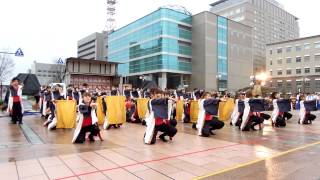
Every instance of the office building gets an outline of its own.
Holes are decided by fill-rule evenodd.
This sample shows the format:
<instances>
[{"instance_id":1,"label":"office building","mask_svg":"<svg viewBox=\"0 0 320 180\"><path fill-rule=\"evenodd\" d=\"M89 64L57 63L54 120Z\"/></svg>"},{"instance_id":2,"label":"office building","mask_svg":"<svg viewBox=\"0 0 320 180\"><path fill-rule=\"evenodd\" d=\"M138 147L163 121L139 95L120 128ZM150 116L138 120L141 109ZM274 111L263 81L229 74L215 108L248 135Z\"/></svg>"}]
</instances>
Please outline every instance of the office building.
<instances>
[{"instance_id":1,"label":"office building","mask_svg":"<svg viewBox=\"0 0 320 180\"><path fill-rule=\"evenodd\" d=\"M51 83L55 83L62 82L64 78L64 74L65 66L64 64L57 64L39 63L35 61L34 62L31 67L31 73L36 75L41 85L47 85Z\"/></svg>"},{"instance_id":2,"label":"office building","mask_svg":"<svg viewBox=\"0 0 320 180\"><path fill-rule=\"evenodd\" d=\"M313 92L320 92L320 35L316 35L318 36L314 36L285 41L269 44L267 45L266 58L267 70L271 78L268 84L269 86L274 87L280 92L289 94L293 94L299 92L304 92L308 93Z\"/></svg>"},{"instance_id":3,"label":"office building","mask_svg":"<svg viewBox=\"0 0 320 180\"><path fill-rule=\"evenodd\" d=\"M109 61L123 63L119 65L119 72L125 79L125 83L133 84L134 87L138 87L141 83L141 79L153 80L163 89L185 87L193 88L195 87L210 90L216 89L223 90L235 90L238 88L249 85L249 77L252 73L252 55L251 48L252 44L251 27L232 21L209 12L204 12L193 16L186 11L181 11L177 9L163 7L109 34L108 43ZM243 66L243 70L238 69Z\"/></svg>"},{"instance_id":4,"label":"office building","mask_svg":"<svg viewBox=\"0 0 320 180\"><path fill-rule=\"evenodd\" d=\"M100 33L96 32L92 34L89 34L91 35L85 37L78 41L77 50L77 57L83 59L105 60L107 60L107 45L106 47L107 39L107 32L104 32Z\"/></svg>"},{"instance_id":5,"label":"office building","mask_svg":"<svg viewBox=\"0 0 320 180\"><path fill-rule=\"evenodd\" d=\"M281 4L274 0L219 0L211 4L211 12L218 14L222 16L241 23L245 24L253 28L253 52L254 72L259 72L265 70L265 64L266 58L265 54L266 48L266 44L282 41L299 38L299 31L298 18L291 14L287 12Z\"/></svg>"}]
</instances>

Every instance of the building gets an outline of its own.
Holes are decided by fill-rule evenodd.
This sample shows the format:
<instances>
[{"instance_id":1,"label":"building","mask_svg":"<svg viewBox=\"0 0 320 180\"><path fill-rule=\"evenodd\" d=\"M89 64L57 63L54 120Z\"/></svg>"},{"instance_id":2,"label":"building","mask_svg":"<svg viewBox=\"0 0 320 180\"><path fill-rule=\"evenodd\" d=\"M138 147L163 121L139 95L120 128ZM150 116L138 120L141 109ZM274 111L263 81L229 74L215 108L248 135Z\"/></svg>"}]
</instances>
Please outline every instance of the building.
<instances>
[{"instance_id":1,"label":"building","mask_svg":"<svg viewBox=\"0 0 320 180\"><path fill-rule=\"evenodd\" d=\"M169 9L165 8L160 8L160 9L149 14L109 34L108 41L109 50L108 54L110 62L120 62L125 64L119 65L119 72L122 76L127 77L126 81L136 86L139 86L138 77L144 75L145 78L154 80L161 88L174 88L190 80L191 70L191 61L192 57L191 48L191 16L187 14Z\"/></svg>"},{"instance_id":2,"label":"building","mask_svg":"<svg viewBox=\"0 0 320 180\"><path fill-rule=\"evenodd\" d=\"M85 59L105 60L107 60L107 45L106 47L107 39L107 32L104 32L100 33L96 32L92 34L86 37L85 37L78 41L77 50L78 58Z\"/></svg>"},{"instance_id":3,"label":"building","mask_svg":"<svg viewBox=\"0 0 320 180\"><path fill-rule=\"evenodd\" d=\"M249 77L252 73L250 69L252 69L251 42L251 27L246 26L236 22L232 22L225 18L221 17L209 12L204 12L194 16L187 12L171 8L163 7L109 34L108 40L109 52L109 61L124 63L119 66L119 73L126 79L126 83L133 84L134 87L139 87L143 79L154 80L162 89L169 88L187 87L194 88L217 89L219 83L220 90L228 89L232 90L240 88L240 84L236 83L232 88L233 82L241 82L245 87L249 82ZM233 48L238 51L228 52L229 48ZM246 71L238 70L239 66L244 67ZM218 25L220 18L223 23ZM238 69L233 72L230 71Z\"/></svg>"},{"instance_id":4,"label":"building","mask_svg":"<svg viewBox=\"0 0 320 180\"><path fill-rule=\"evenodd\" d=\"M76 87L81 87L83 83L87 83L90 88L102 88L110 90L113 85L118 85L119 81L117 77L117 63L111 63L106 61L96 60L92 61L92 60L76 58L68 58L66 61L66 72L65 83L68 85L72 85Z\"/></svg>"},{"instance_id":5,"label":"building","mask_svg":"<svg viewBox=\"0 0 320 180\"><path fill-rule=\"evenodd\" d=\"M281 92L290 94L300 92L320 92L320 35L316 35L318 36L313 36L275 43L269 44L267 46L266 58L267 70L271 76L271 80L268 84L269 86L274 87Z\"/></svg>"},{"instance_id":6,"label":"building","mask_svg":"<svg viewBox=\"0 0 320 180\"><path fill-rule=\"evenodd\" d=\"M282 41L299 38L299 31L298 18L284 10L283 6L274 0L219 0L211 4L211 12L215 13L233 20L247 25L253 28L253 52L254 68L254 72L264 71L266 58L265 54L266 48L266 44Z\"/></svg>"},{"instance_id":7,"label":"building","mask_svg":"<svg viewBox=\"0 0 320 180\"><path fill-rule=\"evenodd\" d=\"M199 88L209 90L214 90L225 91L223 90L235 91L243 87L249 86L250 82L250 75L252 75L252 28L250 27L214 14L210 12L202 12L192 17L192 75L191 82L192 88Z\"/></svg>"},{"instance_id":8,"label":"building","mask_svg":"<svg viewBox=\"0 0 320 180\"><path fill-rule=\"evenodd\" d=\"M57 64L39 63L35 61L34 62L31 67L31 73L36 75L41 85L47 85L51 83L53 83L62 82L64 78L64 74L65 66L64 64Z\"/></svg>"}]
</instances>

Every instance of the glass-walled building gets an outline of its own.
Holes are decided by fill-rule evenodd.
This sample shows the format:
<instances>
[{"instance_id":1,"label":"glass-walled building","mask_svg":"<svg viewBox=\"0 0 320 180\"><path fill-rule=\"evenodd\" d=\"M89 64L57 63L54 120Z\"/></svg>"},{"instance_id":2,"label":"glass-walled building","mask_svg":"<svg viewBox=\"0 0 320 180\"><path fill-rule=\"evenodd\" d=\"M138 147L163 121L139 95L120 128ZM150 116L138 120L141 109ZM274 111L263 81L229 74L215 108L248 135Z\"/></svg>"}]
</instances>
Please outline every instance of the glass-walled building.
<instances>
[{"instance_id":1,"label":"glass-walled building","mask_svg":"<svg viewBox=\"0 0 320 180\"><path fill-rule=\"evenodd\" d=\"M188 85L189 89L198 88L209 90L217 90L222 91L226 90L235 91L249 85L253 67L252 54L252 28L242 24L217 15L207 11L194 15L174 9L166 8L161 8L111 33L108 38L109 61L121 63L118 71L124 78L126 83L132 84L135 87L141 87L143 79L152 80L158 84L161 89L185 87Z\"/></svg>"},{"instance_id":2,"label":"glass-walled building","mask_svg":"<svg viewBox=\"0 0 320 180\"><path fill-rule=\"evenodd\" d=\"M152 80L158 83L159 87L164 88L176 88L190 83L191 65L192 54L191 41L192 36L191 31L191 20L192 18L189 14L166 8L161 8L137 20L109 34L108 41L108 53L109 61L122 63L119 67L119 74L125 77L125 81L137 87L141 86L141 77Z\"/></svg>"}]
</instances>

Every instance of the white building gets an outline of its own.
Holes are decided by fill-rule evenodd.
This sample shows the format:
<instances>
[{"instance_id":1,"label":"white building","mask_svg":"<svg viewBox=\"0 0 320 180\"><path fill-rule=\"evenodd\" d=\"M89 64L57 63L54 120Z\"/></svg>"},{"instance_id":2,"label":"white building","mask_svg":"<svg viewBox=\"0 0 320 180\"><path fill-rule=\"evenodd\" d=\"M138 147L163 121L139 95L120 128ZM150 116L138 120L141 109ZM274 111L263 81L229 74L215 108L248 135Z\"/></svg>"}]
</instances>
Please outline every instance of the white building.
<instances>
[{"instance_id":1,"label":"white building","mask_svg":"<svg viewBox=\"0 0 320 180\"><path fill-rule=\"evenodd\" d=\"M257 72L265 69L266 63L265 65L266 55L265 56L266 49L266 44L299 38L299 31L298 18L291 14L287 12L281 4L274 0L219 0L211 4L211 10L212 12L249 26L253 28L253 63L254 71Z\"/></svg>"},{"instance_id":2,"label":"white building","mask_svg":"<svg viewBox=\"0 0 320 180\"><path fill-rule=\"evenodd\" d=\"M35 61L34 62L31 67L31 73L36 74L40 84L43 85L47 85L51 83L60 82L62 82L64 78L65 74L65 65L57 64L39 63Z\"/></svg>"},{"instance_id":3,"label":"white building","mask_svg":"<svg viewBox=\"0 0 320 180\"><path fill-rule=\"evenodd\" d=\"M106 47L107 41L107 32L103 31L105 32L100 33L96 32L85 37L78 41L77 50L77 54L78 58L85 59L103 60L107 60L107 45Z\"/></svg>"}]
</instances>

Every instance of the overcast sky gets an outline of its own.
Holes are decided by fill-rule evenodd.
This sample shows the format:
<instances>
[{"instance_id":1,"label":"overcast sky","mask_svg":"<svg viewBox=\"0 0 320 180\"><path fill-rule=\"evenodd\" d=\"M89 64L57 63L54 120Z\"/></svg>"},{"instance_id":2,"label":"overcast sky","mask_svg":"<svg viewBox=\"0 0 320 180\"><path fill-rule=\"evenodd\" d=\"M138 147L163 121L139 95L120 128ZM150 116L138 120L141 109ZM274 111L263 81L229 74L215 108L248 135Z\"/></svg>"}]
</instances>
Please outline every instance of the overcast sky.
<instances>
[{"instance_id":1,"label":"overcast sky","mask_svg":"<svg viewBox=\"0 0 320 180\"><path fill-rule=\"evenodd\" d=\"M0 0L0 51L5 50L15 51L19 47L23 49L25 57L13 57L16 65L14 75L20 72L26 72L31 65L33 61L42 62L52 62L54 59L72 57L76 57L77 44L77 40L94 32L99 32L103 30L106 22L106 0ZM121 27L155 10L159 7L165 5L181 5L185 7L194 14L205 10L209 10L209 4L217 0L118 0L116 7L116 14L117 28ZM320 34L320 24L317 17L320 5L320 1L316 0L305 0L301 1L291 0L278 0L285 8L289 12L299 18L300 32L301 37Z\"/></svg>"}]
</instances>

